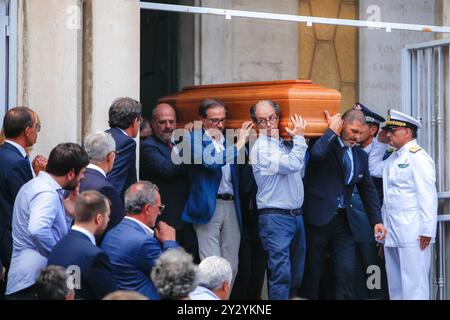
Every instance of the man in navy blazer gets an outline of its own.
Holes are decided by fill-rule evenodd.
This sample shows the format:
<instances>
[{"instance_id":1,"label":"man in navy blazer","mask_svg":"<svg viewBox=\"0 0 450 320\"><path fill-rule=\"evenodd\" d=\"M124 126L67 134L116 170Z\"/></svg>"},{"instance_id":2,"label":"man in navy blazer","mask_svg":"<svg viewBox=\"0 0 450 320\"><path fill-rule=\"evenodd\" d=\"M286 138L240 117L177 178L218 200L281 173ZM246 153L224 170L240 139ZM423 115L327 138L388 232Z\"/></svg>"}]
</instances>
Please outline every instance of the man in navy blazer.
<instances>
[{"instance_id":1,"label":"man in navy blazer","mask_svg":"<svg viewBox=\"0 0 450 320\"><path fill-rule=\"evenodd\" d=\"M113 168L107 175L107 179L114 187L123 199L124 193L129 186L137 181L136 162L136 143L134 139L138 134L140 125L142 108L140 103L132 98L125 97L116 99L111 106L109 110L109 121L110 129L105 131L110 133L114 139L116 144L116 156Z\"/></svg>"},{"instance_id":2,"label":"man in navy blazer","mask_svg":"<svg viewBox=\"0 0 450 320\"><path fill-rule=\"evenodd\" d=\"M157 186L147 181L139 181L128 188L125 194L125 210L127 214L121 223L107 233L102 242L101 247L110 259L114 276L117 282L118 289L136 291L153 300L160 298L150 276L151 271L161 253L167 249L179 247L175 240L175 229L160 220L155 226L156 219L164 208L158 190Z\"/></svg>"},{"instance_id":3,"label":"man in navy blazer","mask_svg":"<svg viewBox=\"0 0 450 320\"><path fill-rule=\"evenodd\" d=\"M353 280L355 265L355 254L354 221L351 200L353 190L356 185L360 194L370 221L378 240L382 240L386 232L382 222L379 200L376 189L368 169L368 156L360 147L355 146L360 137L366 122L364 115L360 110L350 109L341 117L340 113L332 117L325 111L329 127L324 134L310 149L310 157L305 179L305 199L303 207L307 229L307 251L306 264L303 288L307 299L319 299L319 287L325 264L326 250L330 244L335 278L335 299L351 299L354 293Z\"/></svg>"},{"instance_id":4,"label":"man in navy blazer","mask_svg":"<svg viewBox=\"0 0 450 320\"><path fill-rule=\"evenodd\" d=\"M0 259L7 270L11 261L12 247L12 218L14 201L20 188L27 182L33 178L32 168L25 149L35 144L39 130L36 117L34 113L31 109L24 107L17 107L9 110L6 114L3 121L3 129L6 140L0 147ZM2 295L2 291L0 288L0 295Z\"/></svg>"},{"instance_id":5,"label":"man in navy blazer","mask_svg":"<svg viewBox=\"0 0 450 320\"><path fill-rule=\"evenodd\" d=\"M153 108L151 123L153 135L140 142L140 176L141 180L147 180L157 185L161 196L161 201L167 205L159 219L165 222L176 229L176 238L178 243L189 253L193 255L194 261L199 262L198 253L197 237L192 225L181 220L181 214L184 208L189 192L189 183L186 168L184 164L175 164L172 158L172 152L176 151L172 138L172 134L177 126L176 115L175 110L168 104L162 103Z\"/></svg>"},{"instance_id":6,"label":"man in navy blazer","mask_svg":"<svg viewBox=\"0 0 450 320\"><path fill-rule=\"evenodd\" d=\"M111 206L111 212L109 221L106 232L119 223L124 216L124 204L119 194L111 183L107 181L106 174L112 170L115 158L115 142L111 135L105 132L97 132L86 137L84 147L87 154L88 154L90 163L87 167L84 178L80 183L80 192L87 190L95 190L103 194L109 199Z\"/></svg>"},{"instance_id":7,"label":"man in navy blazer","mask_svg":"<svg viewBox=\"0 0 450 320\"><path fill-rule=\"evenodd\" d=\"M108 257L96 244L95 237L101 235L105 230L109 221L110 211L109 202L105 196L94 190L90 190L80 194L75 203L74 224L68 234L61 239L53 248L48 259L48 265L58 265L66 268L73 273L73 285L75 286L77 299L96 300L100 300L106 295L117 290L117 285L112 272Z\"/></svg>"},{"instance_id":8,"label":"man in navy blazer","mask_svg":"<svg viewBox=\"0 0 450 320\"><path fill-rule=\"evenodd\" d=\"M202 124L202 128L195 129L191 134L190 147L190 158L186 157L183 146L183 156L191 163L187 166L190 182L190 191L187 202L182 215L182 219L187 222L193 223L198 239L200 260L210 256L221 256L230 262L233 272L233 280L236 275L238 266L238 257L242 227L242 223L239 194L239 176L236 164L239 156L241 163L245 163L245 154L244 149L252 124L251 120L242 125L236 145L230 138L227 142L223 134L225 128L226 112L225 104L219 100L207 99L201 102L199 109L199 114Z\"/></svg>"}]
</instances>

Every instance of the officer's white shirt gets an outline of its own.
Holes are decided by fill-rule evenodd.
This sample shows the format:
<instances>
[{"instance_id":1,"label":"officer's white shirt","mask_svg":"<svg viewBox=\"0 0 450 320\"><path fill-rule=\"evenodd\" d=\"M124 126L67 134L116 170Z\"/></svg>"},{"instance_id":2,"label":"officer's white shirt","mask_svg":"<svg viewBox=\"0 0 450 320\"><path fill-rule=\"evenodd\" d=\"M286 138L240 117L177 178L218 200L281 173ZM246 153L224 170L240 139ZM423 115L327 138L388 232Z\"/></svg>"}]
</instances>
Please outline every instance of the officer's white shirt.
<instances>
[{"instance_id":1,"label":"officer's white shirt","mask_svg":"<svg viewBox=\"0 0 450 320\"><path fill-rule=\"evenodd\" d=\"M384 200L382 210L384 224L388 231L385 242L385 247L410 247L419 246L419 236L423 236L432 237L433 242L436 234L437 220L437 207L438 203L437 192L435 184L436 180L436 174L434 162L428 154L422 149L414 153L414 146L419 147L416 140L412 140L394 153L385 161L383 173L383 184Z\"/></svg>"},{"instance_id":2,"label":"officer's white shirt","mask_svg":"<svg viewBox=\"0 0 450 320\"><path fill-rule=\"evenodd\" d=\"M367 146L364 150L368 153L369 157L368 161L369 163L369 171L372 177L376 177L381 178L383 173L384 163L383 158L386 151L388 145L384 143L379 142L375 136L372 143Z\"/></svg>"}]
</instances>

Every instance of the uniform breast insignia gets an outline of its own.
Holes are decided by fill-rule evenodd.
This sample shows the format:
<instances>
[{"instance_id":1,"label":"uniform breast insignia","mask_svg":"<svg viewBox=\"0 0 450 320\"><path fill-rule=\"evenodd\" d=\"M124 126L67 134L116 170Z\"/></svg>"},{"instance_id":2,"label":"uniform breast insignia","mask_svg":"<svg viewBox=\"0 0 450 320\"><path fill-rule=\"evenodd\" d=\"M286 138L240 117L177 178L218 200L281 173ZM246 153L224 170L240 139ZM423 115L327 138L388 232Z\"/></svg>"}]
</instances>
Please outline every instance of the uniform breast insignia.
<instances>
[{"instance_id":1,"label":"uniform breast insignia","mask_svg":"<svg viewBox=\"0 0 450 320\"><path fill-rule=\"evenodd\" d=\"M414 153L416 153L421 150L421 147L420 147L416 145L409 148L410 153L411 152Z\"/></svg>"},{"instance_id":2,"label":"uniform breast insignia","mask_svg":"<svg viewBox=\"0 0 450 320\"><path fill-rule=\"evenodd\" d=\"M398 164L398 167L403 169L408 167L409 165L410 164L406 162L409 160L407 160L403 163Z\"/></svg>"}]
</instances>

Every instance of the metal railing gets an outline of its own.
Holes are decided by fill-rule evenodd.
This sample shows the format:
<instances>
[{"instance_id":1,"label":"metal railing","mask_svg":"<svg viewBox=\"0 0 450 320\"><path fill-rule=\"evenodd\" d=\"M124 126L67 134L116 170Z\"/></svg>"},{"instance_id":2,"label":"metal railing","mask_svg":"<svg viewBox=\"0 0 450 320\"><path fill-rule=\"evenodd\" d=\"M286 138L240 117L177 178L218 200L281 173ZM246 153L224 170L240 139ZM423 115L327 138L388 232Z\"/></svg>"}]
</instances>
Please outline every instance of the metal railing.
<instances>
[{"instance_id":1,"label":"metal railing","mask_svg":"<svg viewBox=\"0 0 450 320\"><path fill-rule=\"evenodd\" d=\"M418 131L418 140L422 147L428 152L435 162L436 166L437 188L439 194L440 210L438 217L438 225L436 241L433 247L433 253L431 273L430 297L434 299L447 300L446 255L446 226L450 219L450 214L444 214L450 211L450 192L448 187L450 183L446 173L450 172L450 162L445 160L449 157L450 143L450 106L449 102L450 84L450 40L439 40L419 44L409 45L402 50L402 111L412 115L422 121L422 129Z\"/></svg>"}]
</instances>

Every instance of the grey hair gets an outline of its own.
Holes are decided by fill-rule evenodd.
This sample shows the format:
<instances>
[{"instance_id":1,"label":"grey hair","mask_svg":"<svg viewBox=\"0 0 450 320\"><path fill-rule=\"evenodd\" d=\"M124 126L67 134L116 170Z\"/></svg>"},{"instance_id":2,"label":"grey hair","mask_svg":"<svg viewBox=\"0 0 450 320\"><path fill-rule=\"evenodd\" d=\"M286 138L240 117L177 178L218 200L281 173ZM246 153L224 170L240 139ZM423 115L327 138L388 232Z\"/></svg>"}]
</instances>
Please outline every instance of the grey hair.
<instances>
[{"instance_id":1,"label":"grey hair","mask_svg":"<svg viewBox=\"0 0 450 320\"><path fill-rule=\"evenodd\" d=\"M84 147L89 157L89 160L100 162L104 161L110 153L115 151L116 147L115 141L110 134L102 131L94 133L87 136L85 139Z\"/></svg>"},{"instance_id":2,"label":"grey hair","mask_svg":"<svg viewBox=\"0 0 450 320\"><path fill-rule=\"evenodd\" d=\"M70 292L68 285L69 273L62 266L51 265L46 268L42 270L36 284L38 297L41 300L65 300L65 298Z\"/></svg>"},{"instance_id":3,"label":"grey hair","mask_svg":"<svg viewBox=\"0 0 450 320\"><path fill-rule=\"evenodd\" d=\"M258 105L266 103L272 106L272 107L279 118L280 118L281 114L281 109L280 107L275 101L271 100L260 100L253 105L250 110L250 114L253 121L256 122L257 119L256 114L256 109Z\"/></svg>"},{"instance_id":4,"label":"grey hair","mask_svg":"<svg viewBox=\"0 0 450 320\"><path fill-rule=\"evenodd\" d=\"M154 184L148 181L139 181L132 185L126 190L125 195L125 212L128 214L138 214L143 210L144 206L148 204L153 205L156 197L156 192L158 191L158 187Z\"/></svg>"},{"instance_id":5,"label":"grey hair","mask_svg":"<svg viewBox=\"0 0 450 320\"><path fill-rule=\"evenodd\" d=\"M366 121L364 113L360 110L356 109L354 109L353 108L348 110L343 114L342 119L349 123L353 123L355 121L359 122L363 124L366 124Z\"/></svg>"},{"instance_id":6,"label":"grey hair","mask_svg":"<svg viewBox=\"0 0 450 320\"><path fill-rule=\"evenodd\" d=\"M193 263L193 259L191 255L187 253L181 248L176 248L165 251L157 260L156 263L151 272L151 278L162 299L177 299L186 297L197 287L198 277L198 267Z\"/></svg>"},{"instance_id":7,"label":"grey hair","mask_svg":"<svg viewBox=\"0 0 450 320\"><path fill-rule=\"evenodd\" d=\"M199 265L199 285L213 291L220 288L224 282L228 282L231 286L232 276L232 269L230 263L225 259L221 257L217 256L210 256L201 261Z\"/></svg>"}]
</instances>

